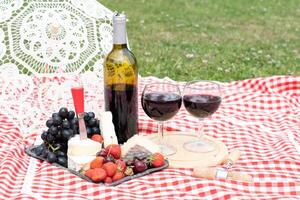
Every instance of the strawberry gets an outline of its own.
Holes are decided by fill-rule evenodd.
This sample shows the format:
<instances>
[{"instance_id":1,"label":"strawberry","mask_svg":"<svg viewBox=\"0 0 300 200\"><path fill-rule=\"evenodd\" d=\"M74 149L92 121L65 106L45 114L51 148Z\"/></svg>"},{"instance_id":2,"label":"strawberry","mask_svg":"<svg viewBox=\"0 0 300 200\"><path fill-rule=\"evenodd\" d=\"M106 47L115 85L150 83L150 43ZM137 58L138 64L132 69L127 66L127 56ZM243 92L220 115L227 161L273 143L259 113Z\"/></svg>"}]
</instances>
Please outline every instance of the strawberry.
<instances>
[{"instance_id":1,"label":"strawberry","mask_svg":"<svg viewBox=\"0 0 300 200\"><path fill-rule=\"evenodd\" d=\"M112 183L112 178L110 177L105 177L107 178L103 181L106 183Z\"/></svg>"},{"instance_id":2,"label":"strawberry","mask_svg":"<svg viewBox=\"0 0 300 200\"><path fill-rule=\"evenodd\" d=\"M90 168L92 169L97 168L101 168L103 164L104 158L100 156L96 157L90 164Z\"/></svg>"},{"instance_id":3,"label":"strawberry","mask_svg":"<svg viewBox=\"0 0 300 200\"><path fill-rule=\"evenodd\" d=\"M125 176L123 172L116 172L114 176L113 175L112 180L113 182L123 178Z\"/></svg>"},{"instance_id":4,"label":"strawberry","mask_svg":"<svg viewBox=\"0 0 300 200\"><path fill-rule=\"evenodd\" d=\"M93 169L88 169L90 170L85 171L84 175L91 179L93 174Z\"/></svg>"},{"instance_id":5,"label":"strawberry","mask_svg":"<svg viewBox=\"0 0 300 200\"><path fill-rule=\"evenodd\" d=\"M127 166L126 165L125 161L121 160L123 159L119 159L114 162L117 164L118 168L117 167L118 171L125 172Z\"/></svg>"},{"instance_id":6,"label":"strawberry","mask_svg":"<svg viewBox=\"0 0 300 200\"><path fill-rule=\"evenodd\" d=\"M117 169L117 165L115 163L111 162L106 162L108 163L103 164L102 168L106 171L107 175L107 176L111 177L114 176L115 172L116 174Z\"/></svg>"},{"instance_id":7,"label":"strawberry","mask_svg":"<svg viewBox=\"0 0 300 200\"><path fill-rule=\"evenodd\" d=\"M121 156L121 149L120 145L115 144L111 144L107 146L105 150L106 150L107 154L108 154L112 155L115 159L119 159Z\"/></svg>"},{"instance_id":8,"label":"strawberry","mask_svg":"<svg viewBox=\"0 0 300 200\"><path fill-rule=\"evenodd\" d=\"M94 182L98 183L105 180L107 176L106 171L104 169L100 168L95 168L97 169L93 169L93 173L91 174L93 174L91 178L93 181Z\"/></svg>"},{"instance_id":9,"label":"strawberry","mask_svg":"<svg viewBox=\"0 0 300 200\"><path fill-rule=\"evenodd\" d=\"M164 165L165 164L165 160L163 155L159 153L155 153L148 158L149 161L151 166L154 167L159 167Z\"/></svg>"},{"instance_id":10,"label":"strawberry","mask_svg":"<svg viewBox=\"0 0 300 200\"><path fill-rule=\"evenodd\" d=\"M99 134L95 134L90 138L93 140L100 143L103 143L103 137Z\"/></svg>"}]
</instances>

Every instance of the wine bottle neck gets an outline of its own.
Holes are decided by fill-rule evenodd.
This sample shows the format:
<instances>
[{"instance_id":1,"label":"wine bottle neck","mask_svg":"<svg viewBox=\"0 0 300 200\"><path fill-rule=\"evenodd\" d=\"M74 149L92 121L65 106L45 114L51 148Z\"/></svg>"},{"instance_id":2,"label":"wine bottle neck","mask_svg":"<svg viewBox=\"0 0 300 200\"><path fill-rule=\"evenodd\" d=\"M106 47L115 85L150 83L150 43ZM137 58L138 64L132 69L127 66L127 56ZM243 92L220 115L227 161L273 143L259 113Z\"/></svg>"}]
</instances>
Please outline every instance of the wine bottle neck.
<instances>
[{"instance_id":1,"label":"wine bottle neck","mask_svg":"<svg viewBox=\"0 0 300 200\"><path fill-rule=\"evenodd\" d=\"M127 44L113 44L113 49L123 49L127 48Z\"/></svg>"},{"instance_id":2,"label":"wine bottle neck","mask_svg":"<svg viewBox=\"0 0 300 200\"><path fill-rule=\"evenodd\" d=\"M127 44L127 37L126 28L126 19L125 15L121 14L122 15L118 14L113 16L113 42L114 46L117 45L122 45Z\"/></svg>"}]
</instances>

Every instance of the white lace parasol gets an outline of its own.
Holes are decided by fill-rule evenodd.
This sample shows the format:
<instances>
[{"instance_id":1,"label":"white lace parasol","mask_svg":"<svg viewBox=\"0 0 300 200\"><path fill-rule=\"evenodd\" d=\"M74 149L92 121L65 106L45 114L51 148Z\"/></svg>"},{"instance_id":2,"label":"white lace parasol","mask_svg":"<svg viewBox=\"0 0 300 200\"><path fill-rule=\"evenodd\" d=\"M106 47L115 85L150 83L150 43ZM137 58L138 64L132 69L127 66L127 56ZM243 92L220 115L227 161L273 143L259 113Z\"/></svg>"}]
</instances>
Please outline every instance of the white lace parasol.
<instances>
[{"instance_id":1,"label":"white lace parasol","mask_svg":"<svg viewBox=\"0 0 300 200\"><path fill-rule=\"evenodd\" d=\"M31 0L1 0L0 5L1 16L0 19L0 38L2 41L0 48L0 65L7 63L14 63L23 74L31 74L38 75L42 74L53 75L63 72L66 73L77 73L91 70L94 71L96 61L100 60L110 50L112 42L112 28L111 24L112 12L100 4L95 0L56 0L51 1Z\"/></svg>"},{"instance_id":2,"label":"white lace parasol","mask_svg":"<svg viewBox=\"0 0 300 200\"><path fill-rule=\"evenodd\" d=\"M0 105L1 113L5 113L16 121L24 134L40 131L44 128L45 119L62 106L73 107L69 89L71 85L79 81L85 85L86 94L86 110L100 111L103 103L102 65L104 58L112 46L112 17L113 13L95 0L0 0Z\"/></svg>"}]
</instances>

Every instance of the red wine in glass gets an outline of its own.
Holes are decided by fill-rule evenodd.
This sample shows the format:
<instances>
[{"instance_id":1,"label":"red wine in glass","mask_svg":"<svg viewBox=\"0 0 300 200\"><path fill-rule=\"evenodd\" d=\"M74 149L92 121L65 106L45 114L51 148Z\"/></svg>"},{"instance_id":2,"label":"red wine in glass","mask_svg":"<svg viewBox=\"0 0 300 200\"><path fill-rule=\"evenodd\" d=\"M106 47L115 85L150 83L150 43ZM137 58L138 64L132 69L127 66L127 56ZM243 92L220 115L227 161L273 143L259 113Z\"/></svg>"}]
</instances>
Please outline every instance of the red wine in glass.
<instances>
[{"instance_id":1,"label":"red wine in glass","mask_svg":"<svg viewBox=\"0 0 300 200\"><path fill-rule=\"evenodd\" d=\"M186 109L189 113L195 117L200 118L205 118L211 115L218 109L221 102L221 97L219 96L210 95L202 94L193 94L189 95L185 95L183 98L184 105Z\"/></svg>"},{"instance_id":2,"label":"red wine in glass","mask_svg":"<svg viewBox=\"0 0 300 200\"><path fill-rule=\"evenodd\" d=\"M179 89L177 85L165 83L155 83L146 85L143 91L141 102L143 109L148 116L152 119L158 121L158 126L159 144L162 155L163 153L166 157L175 153L176 153L176 148L170 144L168 144L164 141L163 122L168 120L175 116L177 112L178 112L180 108L182 103L182 99L181 94Z\"/></svg>"},{"instance_id":3,"label":"red wine in glass","mask_svg":"<svg viewBox=\"0 0 300 200\"><path fill-rule=\"evenodd\" d=\"M215 113L219 107L221 103L221 90L219 84L209 81L191 81L186 84L184 91L183 99L184 105L186 109L191 115L195 117L199 120L198 125L198 139L195 141L189 141L184 144L184 148L189 151L203 153L213 152L216 148L214 143L207 139L203 137L202 127L202 123L203 119L208 117Z\"/></svg>"},{"instance_id":4,"label":"red wine in glass","mask_svg":"<svg viewBox=\"0 0 300 200\"><path fill-rule=\"evenodd\" d=\"M146 114L151 118L158 121L165 121L171 119L179 110L180 109L182 100L180 95L172 93L160 92L152 92L145 94L142 98L142 106Z\"/></svg>"}]
</instances>

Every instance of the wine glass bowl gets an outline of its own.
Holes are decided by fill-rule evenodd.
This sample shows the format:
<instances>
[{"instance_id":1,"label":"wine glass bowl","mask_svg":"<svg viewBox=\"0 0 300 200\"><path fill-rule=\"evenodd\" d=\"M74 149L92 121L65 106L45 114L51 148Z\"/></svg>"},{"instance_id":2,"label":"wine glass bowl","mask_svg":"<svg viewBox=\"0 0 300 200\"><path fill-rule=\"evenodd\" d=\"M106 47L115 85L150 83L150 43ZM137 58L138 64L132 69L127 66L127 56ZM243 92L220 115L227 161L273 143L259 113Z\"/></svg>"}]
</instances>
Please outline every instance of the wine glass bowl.
<instances>
[{"instance_id":1,"label":"wine glass bowl","mask_svg":"<svg viewBox=\"0 0 300 200\"><path fill-rule=\"evenodd\" d=\"M188 112L195 117L200 118L205 118L211 116L218 108L221 102L221 98L219 96L215 96L204 94L196 94L194 95L185 95L183 99L185 107Z\"/></svg>"},{"instance_id":2,"label":"wine glass bowl","mask_svg":"<svg viewBox=\"0 0 300 200\"><path fill-rule=\"evenodd\" d=\"M174 116L175 116L181 106L181 98L177 95L173 93L167 94L169 93L159 92L155 92L151 93L148 93L143 96L143 107L146 114L151 118L157 121L166 121L170 119Z\"/></svg>"},{"instance_id":3,"label":"wine glass bowl","mask_svg":"<svg viewBox=\"0 0 300 200\"><path fill-rule=\"evenodd\" d=\"M183 99L184 105L186 109L191 115L199 119L198 135L198 140L188 142L184 144L184 148L190 151L204 153L210 152L215 150L215 146L212 142L208 140L203 137L202 128L202 123L203 119L209 117L216 112L219 107L221 103L221 92L220 85L214 82L208 81L192 81L187 83L184 89L183 95Z\"/></svg>"},{"instance_id":4,"label":"wine glass bowl","mask_svg":"<svg viewBox=\"0 0 300 200\"><path fill-rule=\"evenodd\" d=\"M160 143L159 145L163 154L166 155L171 155L176 153L176 149L171 144L167 144L163 141L164 137L163 128L163 122L170 119L176 115L180 108L182 103L182 99L181 94L179 89L177 85L166 83L155 83L146 85L143 91L142 95L141 102L143 109L148 116L152 119L158 122L158 126L160 139Z\"/></svg>"}]
</instances>

